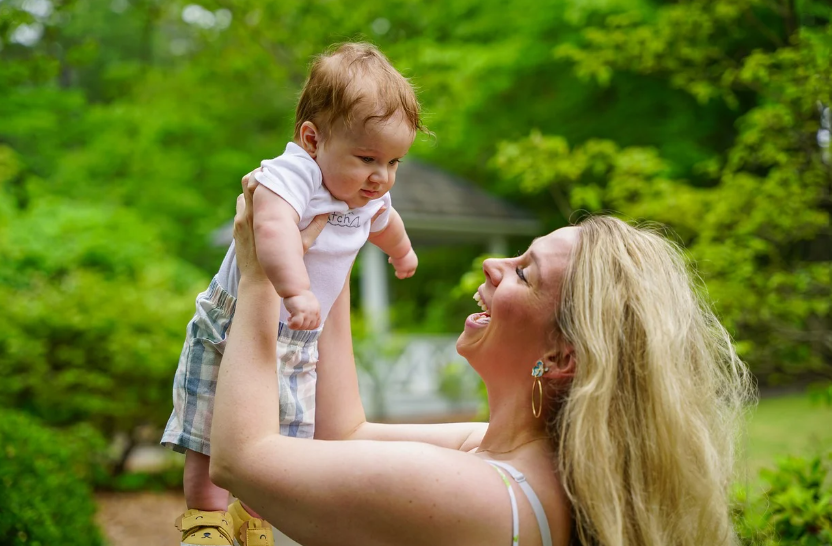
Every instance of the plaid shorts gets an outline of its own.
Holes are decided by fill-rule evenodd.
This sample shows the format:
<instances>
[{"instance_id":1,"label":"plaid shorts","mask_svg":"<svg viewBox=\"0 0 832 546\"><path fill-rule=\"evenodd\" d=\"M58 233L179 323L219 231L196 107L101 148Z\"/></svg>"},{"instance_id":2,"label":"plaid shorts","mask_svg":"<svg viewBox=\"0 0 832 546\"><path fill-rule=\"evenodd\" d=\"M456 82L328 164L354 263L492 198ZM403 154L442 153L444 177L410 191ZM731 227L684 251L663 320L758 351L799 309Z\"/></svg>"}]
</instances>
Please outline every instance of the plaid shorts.
<instances>
[{"instance_id":1,"label":"plaid shorts","mask_svg":"<svg viewBox=\"0 0 832 546\"><path fill-rule=\"evenodd\" d=\"M190 450L210 456L210 433L218 372L235 309L236 299L223 289L215 277L206 291L197 296L195 315L188 324L186 338L173 381L173 410L160 443L179 452ZM276 364L278 369L280 434L295 437L312 438L314 433L317 344L320 331L294 331L281 321L278 334Z\"/></svg>"}]
</instances>

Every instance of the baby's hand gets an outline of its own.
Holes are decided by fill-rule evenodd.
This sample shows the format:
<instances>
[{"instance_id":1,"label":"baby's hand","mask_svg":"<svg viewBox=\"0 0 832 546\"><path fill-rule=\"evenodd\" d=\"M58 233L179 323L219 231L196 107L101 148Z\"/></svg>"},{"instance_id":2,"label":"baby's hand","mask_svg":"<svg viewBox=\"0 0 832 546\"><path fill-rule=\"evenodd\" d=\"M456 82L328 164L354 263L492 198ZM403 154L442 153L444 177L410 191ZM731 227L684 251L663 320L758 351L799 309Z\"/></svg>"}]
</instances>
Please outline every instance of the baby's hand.
<instances>
[{"instance_id":1,"label":"baby's hand","mask_svg":"<svg viewBox=\"0 0 832 546\"><path fill-rule=\"evenodd\" d=\"M399 279L404 279L413 276L418 265L418 259L412 247L405 256L395 259L391 257L387 261L392 264L396 272L396 277Z\"/></svg>"},{"instance_id":2,"label":"baby's hand","mask_svg":"<svg viewBox=\"0 0 832 546\"><path fill-rule=\"evenodd\" d=\"M314 294L310 290L306 290L297 295L284 298L283 302L289 314L288 326L294 330L312 330L318 328L320 324L320 305Z\"/></svg>"}]
</instances>

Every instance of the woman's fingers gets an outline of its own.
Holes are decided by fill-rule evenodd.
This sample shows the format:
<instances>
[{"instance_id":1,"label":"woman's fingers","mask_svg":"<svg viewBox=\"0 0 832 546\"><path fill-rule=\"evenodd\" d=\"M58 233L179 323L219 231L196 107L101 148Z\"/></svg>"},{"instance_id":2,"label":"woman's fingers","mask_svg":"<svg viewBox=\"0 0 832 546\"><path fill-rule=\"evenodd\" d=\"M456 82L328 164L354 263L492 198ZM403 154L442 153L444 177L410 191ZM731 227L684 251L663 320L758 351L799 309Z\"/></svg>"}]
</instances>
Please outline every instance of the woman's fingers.
<instances>
[{"instance_id":1,"label":"woman's fingers","mask_svg":"<svg viewBox=\"0 0 832 546\"><path fill-rule=\"evenodd\" d=\"M236 211L234 221L234 228L233 230L234 238L237 239L242 235L246 225L246 199L244 194L240 194L237 198L236 203Z\"/></svg>"},{"instance_id":2,"label":"woman's fingers","mask_svg":"<svg viewBox=\"0 0 832 546\"><path fill-rule=\"evenodd\" d=\"M242 187L245 192L246 187L250 185L256 185L257 183L256 179L254 176L255 173L263 171L263 167L259 167L242 177L241 182Z\"/></svg>"},{"instance_id":3,"label":"woman's fingers","mask_svg":"<svg viewBox=\"0 0 832 546\"><path fill-rule=\"evenodd\" d=\"M326 225L329 215L325 213L315 217L305 229L301 231L301 236L304 254L309 250L318 236L322 231Z\"/></svg>"},{"instance_id":4,"label":"woman's fingers","mask_svg":"<svg viewBox=\"0 0 832 546\"><path fill-rule=\"evenodd\" d=\"M256 275L262 273L258 263L254 240L253 227L253 194L258 184L254 178L252 172L243 177L241 181L243 192L237 199L234 223L234 236L235 240L238 266L242 275Z\"/></svg>"},{"instance_id":5,"label":"woman's fingers","mask_svg":"<svg viewBox=\"0 0 832 546\"><path fill-rule=\"evenodd\" d=\"M258 185L257 181L253 175L255 171L254 171L243 178L243 190L245 197L246 208L248 212L247 216L251 217L253 209L253 195Z\"/></svg>"},{"instance_id":6,"label":"woman's fingers","mask_svg":"<svg viewBox=\"0 0 832 546\"><path fill-rule=\"evenodd\" d=\"M244 216L245 208L245 197L242 193L238 195L236 202L236 209L235 218Z\"/></svg>"},{"instance_id":7,"label":"woman's fingers","mask_svg":"<svg viewBox=\"0 0 832 546\"><path fill-rule=\"evenodd\" d=\"M241 182L243 193L237 197L235 221L243 221L246 216L250 217L252 209L252 196L257 183L253 175L259 168L242 177Z\"/></svg>"},{"instance_id":8,"label":"woman's fingers","mask_svg":"<svg viewBox=\"0 0 832 546\"><path fill-rule=\"evenodd\" d=\"M387 207L381 207L373 217L371 221L371 222L375 222L376 219L384 213L387 209Z\"/></svg>"},{"instance_id":9,"label":"woman's fingers","mask_svg":"<svg viewBox=\"0 0 832 546\"><path fill-rule=\"evenodd\" d=\"M253 171L243 177L241 182L243 193L237 197L235 222L243 222L253 225L253 194L258 184L253 175L257 171Z\"/></svg>"}]
</instances>

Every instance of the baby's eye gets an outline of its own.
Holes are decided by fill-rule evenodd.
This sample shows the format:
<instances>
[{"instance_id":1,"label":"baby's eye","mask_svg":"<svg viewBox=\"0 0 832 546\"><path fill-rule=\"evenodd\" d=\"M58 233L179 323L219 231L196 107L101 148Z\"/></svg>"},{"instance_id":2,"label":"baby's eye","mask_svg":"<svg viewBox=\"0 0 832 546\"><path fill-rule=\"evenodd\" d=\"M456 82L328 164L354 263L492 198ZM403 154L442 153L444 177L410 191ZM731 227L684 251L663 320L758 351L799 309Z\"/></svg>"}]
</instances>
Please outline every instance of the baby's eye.
<instances>
[{"instance_id":1,"label":"baby's eye","mask_svg":"<svg viewBox=\"0 0 832 546\"><path fill-rule=\"evenodd\" d=\"M394 159L389 162L390 165L394 165L400 163L401 160L399 159Z\"/></svg>"},{"instance_id":2,"label":"baby's eye","mask_svg":"<svg viewBox=\"0 0 832 546\"><path fill-rule=\"evenodd\" d=\"M370 163L373 161L373 157L363 156L359 158L365 163Z\"/></svg>"}]
</instances>

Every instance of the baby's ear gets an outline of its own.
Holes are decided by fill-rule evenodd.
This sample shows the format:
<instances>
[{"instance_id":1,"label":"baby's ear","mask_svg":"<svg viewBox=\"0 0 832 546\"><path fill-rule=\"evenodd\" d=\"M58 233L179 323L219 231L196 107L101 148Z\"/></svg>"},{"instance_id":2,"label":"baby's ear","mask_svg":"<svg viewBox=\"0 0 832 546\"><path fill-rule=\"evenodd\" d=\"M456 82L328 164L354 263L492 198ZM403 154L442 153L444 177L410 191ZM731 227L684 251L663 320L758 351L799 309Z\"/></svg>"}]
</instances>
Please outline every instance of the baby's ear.
<instances>
[{"instance_id":1,"label":"baby's ear","mask_svg":"<svg viewBox=\"0 0 832 546\"><path fill-rule=\"evenodd\" d=\"M318 149L320 145L320 132L313 122L309 121L305 121L300 128L300 145L312 158L316 157Z\"/></svg>"}]
</instances>

